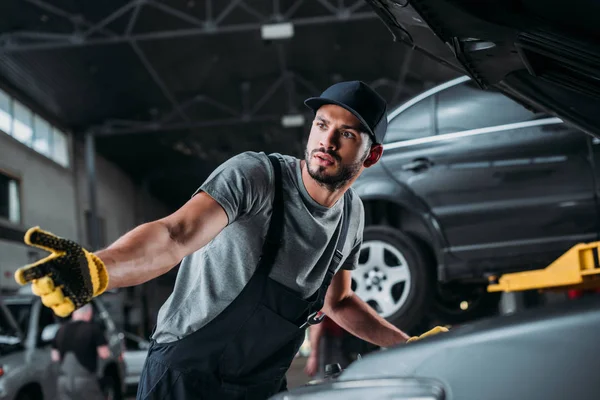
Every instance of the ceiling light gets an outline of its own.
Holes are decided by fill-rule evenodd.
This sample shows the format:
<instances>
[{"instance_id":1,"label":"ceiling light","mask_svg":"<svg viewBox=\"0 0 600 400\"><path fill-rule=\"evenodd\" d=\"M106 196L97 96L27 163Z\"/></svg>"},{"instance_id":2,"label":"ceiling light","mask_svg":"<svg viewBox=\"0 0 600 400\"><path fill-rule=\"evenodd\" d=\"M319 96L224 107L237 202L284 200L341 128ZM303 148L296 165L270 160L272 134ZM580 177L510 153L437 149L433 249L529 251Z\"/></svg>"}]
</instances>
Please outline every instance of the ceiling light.
<instances>
[{"instance_id":1,"label":"ceiling light","mask_svg":"<svg viewBox=\"0 0 600 400\"><path fill-rule=\"evenodd\" d=\"M261 35L263 40L272 40L285 39L290 38L294 36L294 28L293 24L289 22L284 22L286 23L266 24L261 26Z\"/></svg>"},{"instance_id":2,"label":"ceiling light","mask_svg":"<svg viewBox=\"0 0 600 400\"><path fill-rule=\"evenodd\" d=\"M286 128L300 127L304 125L305 121L304 115L300 114L288 114L290 115L286 115L282 116L281 121L282 126Z\"/></svg>"}]
</instances>

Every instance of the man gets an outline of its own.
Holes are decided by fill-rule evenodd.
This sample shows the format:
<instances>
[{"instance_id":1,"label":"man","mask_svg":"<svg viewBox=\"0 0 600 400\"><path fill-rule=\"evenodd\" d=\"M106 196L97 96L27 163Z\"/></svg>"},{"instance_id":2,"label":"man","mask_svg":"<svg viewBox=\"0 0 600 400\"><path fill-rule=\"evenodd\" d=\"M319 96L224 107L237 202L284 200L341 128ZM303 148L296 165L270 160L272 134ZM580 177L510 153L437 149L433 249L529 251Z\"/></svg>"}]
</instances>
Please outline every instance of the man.
<instances>
[{"instance_id":1,"label":"man","mask_svg":"<svg viewBox=\"0 0 600 400\"><path fill-rule=\"evenodd\" d=\"M77 400L82 399L99 400L104 398L96 374L98 357L105 359L110 356L110 351L103 333L99 326L91 322L93 310L91 304L86 304L73 312L71 320L60 327L52 344L51 358L55 362L59 362L58 391L60 400Z\"/></svg>"},{"instance_id":2,"label":"man","mask_svg":"<svg viewBox=\"0 0 600 400\"><path fill-rule=\"evenodd\" d=\"M288 156L249 152L233 157L216 169L186 204L165 218L139 226L102 251L92 254L74 243L34 228L27 232L24 242L53 251L51 257L16 271L16 280L22 284L34 280L33 289L56 314L68 313L108 289L141 284L165 273L181 261L173 292L159 311L157 324L138 390L138 399L163 398L264 399L286 388L285 374L304 338L304 327L319 322L315 312L321 309L340 326L364 340L386 347L406 342L407 335L384 319L352 292L350 270L356 266L362 239L364 211L360 199L350 188L363 170L375 164L381 158L387 125L385 101L362 81L336 83L317 97L304 102L315 114L303 160Z\"/></svg>"}]
</instances>

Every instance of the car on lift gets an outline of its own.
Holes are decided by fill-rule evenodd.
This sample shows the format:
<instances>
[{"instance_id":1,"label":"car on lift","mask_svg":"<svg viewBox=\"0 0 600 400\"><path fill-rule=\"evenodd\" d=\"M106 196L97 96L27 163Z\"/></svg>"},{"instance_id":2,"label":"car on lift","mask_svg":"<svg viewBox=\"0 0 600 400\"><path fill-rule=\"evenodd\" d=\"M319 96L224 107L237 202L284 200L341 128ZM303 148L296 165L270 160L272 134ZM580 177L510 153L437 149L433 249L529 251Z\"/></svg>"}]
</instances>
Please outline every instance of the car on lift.
<instances>
[{"instance_id":1,"label":"car on lift","mask_svg":"<svg viewBox=\"0 0 600 400\"><path fill-rule=\"evenodd\" d=\"M402 328L410 330L427 317L441 323L457 324L497 312L499 294L485 292L489 277L508 272L544 268L576 243L598 239L597 195L599 148L591 136L542 111L527 108L495 90L481 90L470 77L463 76L433 88L415 97L389 113L389 125L381 161L363 173L353 186L365 204L364 240L358 268L352 272L354 290L383 316Z\"/></svg>"},{"instance_id":2,"label":"car on lift","mask_svg":"<svg viewBox=\"0 0 600 400\"><path fill-rule=\"evenodd\" d=\"M17 294L0 296L0 400L40 400L57 398L58 365L51 360L51 344L62 320L56 317L50 308L43 306L39 297L29 294ZM125 369L122 353L122 337L99 298L95 298L91 303L94 308L94 322L100 325L105 333L112 356L105 360L99 360L97 373L100 384L107 398L112 400L123 398Z\"/></svg>"}]
</instances>

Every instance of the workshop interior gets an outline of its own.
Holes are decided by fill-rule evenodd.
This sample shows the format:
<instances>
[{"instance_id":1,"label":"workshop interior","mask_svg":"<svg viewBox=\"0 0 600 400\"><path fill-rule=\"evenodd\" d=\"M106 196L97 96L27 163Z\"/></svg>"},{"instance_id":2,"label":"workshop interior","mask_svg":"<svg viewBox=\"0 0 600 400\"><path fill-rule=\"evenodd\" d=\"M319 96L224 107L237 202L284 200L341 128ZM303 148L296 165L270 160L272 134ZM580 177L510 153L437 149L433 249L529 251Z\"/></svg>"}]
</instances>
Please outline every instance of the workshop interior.
<instances>
[{"instance_id":1,"label":"workshop interior","mask_svg":"<svg viewBox=\"0 0 600 400\"><path fill-rule=\"evenodd\" d=\"M538 0L107 0L103 1L3 0L0 5L0 400L57 399L59 368L53 355L58 329L68 322L42 303L30 286L17 283L16 270L48 256L48 251L25 244L28 230L35 226L78 243L91 252L104 249L137 226L166 217L184 205L220 165L243 152L281 153L303 160L315 113L303 103L338 82L363 81L387 102L387 131L378 163L364 170L351 187L363 204L362 242L351 277L351 291L380 317L413 337L440 327L444 330L413 342L383 348L357 337L330 320L303 325L304 339L286 373L287 390L270 399L526 400L600 399L597 333L600 323L600 1L549 2ZM89 302L110 356L99 358L94 374L105 399L135 399L160 309L174 290L180 264L143 284L107 290ZM318 352L309 330L319 328Z\"/></svg>"}]
</instances>

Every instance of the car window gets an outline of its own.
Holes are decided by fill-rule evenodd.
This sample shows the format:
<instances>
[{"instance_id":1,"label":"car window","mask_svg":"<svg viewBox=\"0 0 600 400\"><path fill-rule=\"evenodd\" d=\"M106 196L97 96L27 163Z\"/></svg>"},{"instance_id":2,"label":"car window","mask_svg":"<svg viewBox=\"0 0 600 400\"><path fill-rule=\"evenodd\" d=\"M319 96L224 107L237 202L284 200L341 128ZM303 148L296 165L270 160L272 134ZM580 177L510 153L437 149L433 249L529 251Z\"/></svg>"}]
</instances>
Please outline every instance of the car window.
<instances>
[{"instance_id":1,"label":"car window","mask_svg":"<svg viewBox=\"0 0 600 400\"><path fill-rule=\"evenodd\" d=\"M49 341L42 341L42 333L45 327L58 322L58 318L56 318L52 310L48 307L42 306L41 308L39 321L38 326L37 338L38 342L43 345L49 343Z\"/></svg>"},{"instance_id":2,"label":"car window","mask_svg":"<svg viewBox=\"0 0 600 400\"><path fill-rule=\"evenodd\" d=\"M32 307L31 303L10 303L6 305L15 320L19 326L19 328L23 334L23 335L27 336L28 335L31 312Z\"/></svg>"},{"instance_id":3,"label":"car window","mask_svg":"<svg viewBox=\"0 0 600 400\"><path fill-rule=\"evenodd\" d=\"M437 134L444 134L513 123L531 120L536 118L535 114L511 99L498 92L479 89L474 82L470 81L452 87L437 93L436 110Z\"/></svg>"},{"instance_id":4,"label":"car window","mask_svg":"<svg viewBox=\"0 0 600 400\"><path fill-rule=\"evenodd\" d=\"M5 342L3 341L11 340L18 337L18 333L14 326L10 321L9 316L5 315L4 310L0 308L0 343Z\"/></svg>"},{"instance_id":5,"label":"car window","mask_svg":"<svg viewBox=\"0 0 600 400\"><path fill-rule=\"evenodd\" d=\"M433 122L433 103L434 97L431 96L420 101L406 109L391 120L388 124L388 129L386 134L385 143L397 142L400 141L420 138L430 136L434 134L432 120Z\"/></svg>"}]
</instances>

